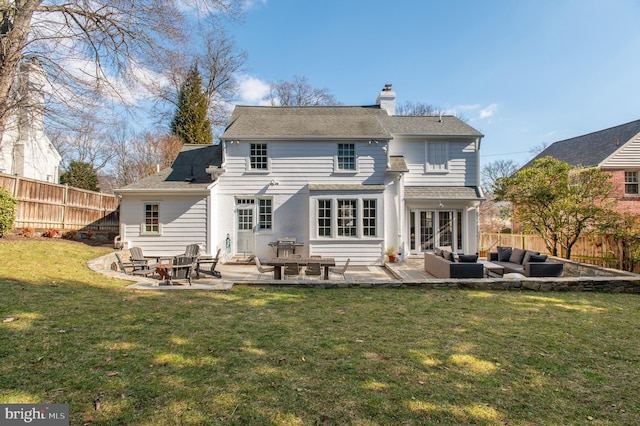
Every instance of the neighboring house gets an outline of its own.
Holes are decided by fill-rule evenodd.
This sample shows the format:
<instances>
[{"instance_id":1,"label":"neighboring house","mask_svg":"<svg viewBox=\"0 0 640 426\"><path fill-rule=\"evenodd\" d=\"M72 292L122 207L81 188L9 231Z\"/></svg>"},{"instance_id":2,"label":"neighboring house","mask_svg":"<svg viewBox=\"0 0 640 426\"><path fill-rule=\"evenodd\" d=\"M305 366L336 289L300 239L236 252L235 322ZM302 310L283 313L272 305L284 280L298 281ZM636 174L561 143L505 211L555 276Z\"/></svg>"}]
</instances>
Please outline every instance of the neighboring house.
<instances>
[{"instance_id":1,"label":"neighboring house","mask_svg":"<svg viewBox=\"0 0 640 426\"><path fill-rule=\"evenodd\" d=\"M236 106L219 146L185 146L171 169L115 191L122 196L121 215L121 239L131 246L140 246L151 254L176 254L190 243L199 243L208 254L221 247L230 255L272 257L276 253L270 244L280 239L294 239L299 245L297 254L334 256L339 264L349 257L354 264L377 265L383 263L385 249L392 245L402 257L432 250L436 246L452 246L458 253L477 253L478 209L481 202L479 152L482 134L453 116L419 117L395 116L395 94L387 84L373 106L275 107Z\"/></svg>"},{"instance_id":2,"label":"neighboring house","mask_svg":"<svg viewBox=\"0 0 640 426\"><path fill-rule=\"evenodd\" d=\"M599 131L553 143L522 168L529 167L535 159L550 156L574 166L589 168L596 167L611 174L614 187L613 196L618 199L618 211L635 214L640 214L640 120Z\"/></svg>"},{"instance_id":3,"label":"neighboring house","mask_svg":"<svg viewBox=\"0 0 640 426\"><path fill-rule=\"evenodd\" d=\"M45 133L44 128L44 97L42 89L47 80L44 73L38 65L30 62L26 62L21 65L16 84L17 89L26 93L15 112L10 115L0 144L0 172L49 182L58 183L61 157Z\"/></svg>"}]
</instances>

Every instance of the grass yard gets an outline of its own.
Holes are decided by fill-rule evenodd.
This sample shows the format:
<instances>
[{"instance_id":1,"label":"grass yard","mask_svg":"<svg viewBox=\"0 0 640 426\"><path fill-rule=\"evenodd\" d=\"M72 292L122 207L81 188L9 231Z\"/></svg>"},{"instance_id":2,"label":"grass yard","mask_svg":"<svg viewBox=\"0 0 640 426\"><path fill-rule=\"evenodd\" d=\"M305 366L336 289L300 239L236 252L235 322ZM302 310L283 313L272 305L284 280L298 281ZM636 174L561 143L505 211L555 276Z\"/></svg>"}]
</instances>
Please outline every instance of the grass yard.
<instances>
[{"instance_id":1,"label":"grass yard","mask_svg":"<svg viewBox=\"0 0 640 426\"><path fill-rule=\"evenodd\" d=\"M67 241L0 241L0 320L0 403L70 403L71 425L117 425L402 425L640 425L640 297L615 294L344 289L324 290L234 287L230 292L180 291L133 291L125 288L126 283L88 271L86 261L110 251Z\"/></svg>"}]
</instances>

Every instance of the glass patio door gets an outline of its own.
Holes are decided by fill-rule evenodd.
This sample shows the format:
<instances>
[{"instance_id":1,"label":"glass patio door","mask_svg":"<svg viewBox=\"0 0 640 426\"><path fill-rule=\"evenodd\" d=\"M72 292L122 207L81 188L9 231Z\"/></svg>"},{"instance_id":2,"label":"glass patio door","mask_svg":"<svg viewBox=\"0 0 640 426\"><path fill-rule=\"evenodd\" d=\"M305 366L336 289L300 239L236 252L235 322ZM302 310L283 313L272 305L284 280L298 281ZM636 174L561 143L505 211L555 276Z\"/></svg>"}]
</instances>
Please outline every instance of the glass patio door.
<instances>
[{"instance_id":1,"label":"glass patio door","mask_svg":"<svg viewBox=\"0 0 640 426\"><path fill-rule=\"evenodd\" d=\"M454 240L455 230L454 211L411 210L410 215L410 248L412 253L420 253L434 250L435 247L450 246L455 251L457 248Z\"/></svg>"}]
</instances>

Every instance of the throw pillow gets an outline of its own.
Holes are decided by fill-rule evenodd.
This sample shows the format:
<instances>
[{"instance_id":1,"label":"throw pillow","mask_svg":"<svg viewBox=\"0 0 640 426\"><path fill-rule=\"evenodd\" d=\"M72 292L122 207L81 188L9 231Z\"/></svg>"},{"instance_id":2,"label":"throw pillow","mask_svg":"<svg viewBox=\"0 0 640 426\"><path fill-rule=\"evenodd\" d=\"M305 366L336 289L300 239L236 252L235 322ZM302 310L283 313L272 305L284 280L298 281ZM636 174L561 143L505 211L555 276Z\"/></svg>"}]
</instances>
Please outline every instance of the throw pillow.
<instances>
[{"instance_id":1,"label":"throw pillow","mask_svg":"<svg viewBox=\"0 0 640 426\"><path fill-rule=\"evenodd\" d=\"M538 255L541 253L537 252L528 250L526 252L522 263L523 265L529 262L530 260L530 256L534 255Z\"/></svg>"},{"instance_id":2,"label":"throw pillow","mask_svg":"<svg viewBox=\"0 0 640 426\"><path fill-rule=\"evenodd\" d=\"M499 246L497 247L498 253L498 261L509 261L510 255L511 257L512 248L510 247L505 247Z\"/></svg>"},{"instance_id":3,"label":"throw pillow","mask_svg":"<svg viewBox=\"0 0 640 426\"><path fill-rule=\"evenodd\" d=\"M547 259L547 255L533 255L529 257L529 262L545 262Z\"/></svg>"},{"instance_id":4,"label":"throw pillow","mask_svg":"<svg viewBox=\"0 0 640 426\"><path fill-rule=\"evenodd\" d=\"M509 259L509 262L512 263L518 264L522 264L525 254L525 250L520 249L516 248L512 248L512 253Z\"/></svg>"},{"instance_id":5,"label":"throw pillow","mask_svg":"<svg viewBox=\"0 0 640 426\"><path fill-rule=\"evenodd\" d=\"M458 261L462 263L473 263L477 262L478 256L479 255L459 255L458 257Z\"/></svg>"},{"instance_id":6,"label":"throw pillow","mask_svg":"<svg viewBox=\"0 0 640 426\"><path fill-rule=\"evenodd\" d=\"M442 257L446 260L453 261L453 257L451 252L446 250L443 250L442 253Z\"/></svg>"},{"instance_id":7,"label":"throw pillow","mask_svg":"<svg viewBox=\"0 0 640 426\"><path fill-rule=\"evenodd\" d=\"M442 256L442 249L441 249L437 247L436 247L434 251L435 255L438 256Z\"/></svg>"}]
</instances>

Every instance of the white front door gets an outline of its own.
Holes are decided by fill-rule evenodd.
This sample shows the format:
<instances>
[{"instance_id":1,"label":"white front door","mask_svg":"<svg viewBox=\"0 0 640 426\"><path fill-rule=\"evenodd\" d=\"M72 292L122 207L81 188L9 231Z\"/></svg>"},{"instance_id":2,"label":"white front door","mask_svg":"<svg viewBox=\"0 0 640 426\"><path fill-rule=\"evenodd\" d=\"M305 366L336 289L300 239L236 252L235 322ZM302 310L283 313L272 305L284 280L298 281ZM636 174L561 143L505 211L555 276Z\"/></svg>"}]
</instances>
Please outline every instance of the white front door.
<instances>
[{"instance_id":1,"label":"white front door","mask_svg":"<svg viewBox=\"0 0 640 426\"><path fill-rule=\"evenodd\" d=\"M254 254L254 215L255 209L254 205L238 205L236 212L237 219L236 238L237 244L236 253L246 255Z\"/></svg>"}]
</instances>

